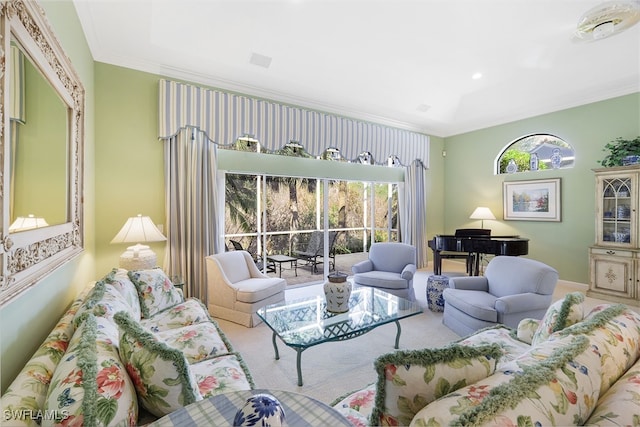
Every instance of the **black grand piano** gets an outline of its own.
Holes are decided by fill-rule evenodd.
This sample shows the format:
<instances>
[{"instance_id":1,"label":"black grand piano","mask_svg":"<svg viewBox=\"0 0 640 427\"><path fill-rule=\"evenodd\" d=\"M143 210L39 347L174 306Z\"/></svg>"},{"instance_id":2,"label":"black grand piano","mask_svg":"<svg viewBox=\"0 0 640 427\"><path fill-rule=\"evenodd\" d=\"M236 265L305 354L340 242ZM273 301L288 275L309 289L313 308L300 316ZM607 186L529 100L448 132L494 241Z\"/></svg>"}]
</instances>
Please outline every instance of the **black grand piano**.
<instances>
[{"instance_id":1,"label":"black grand piano","mask_svg":"<svg viewBox=\"0 0 640 427\"><path fill-rule=\"evenodd\" d=\"M436 235L428 244L433 251L434 255L434 275L441 275L442 259L441 253L446 252L454 252L470 254L473 258L473 265L469 270L469 274L479 275L480 254L516 256L528 254L528 239L517 236L496 236L473 234L465 235L457 230L456 235Z\"/></svg>"}]
</instances>

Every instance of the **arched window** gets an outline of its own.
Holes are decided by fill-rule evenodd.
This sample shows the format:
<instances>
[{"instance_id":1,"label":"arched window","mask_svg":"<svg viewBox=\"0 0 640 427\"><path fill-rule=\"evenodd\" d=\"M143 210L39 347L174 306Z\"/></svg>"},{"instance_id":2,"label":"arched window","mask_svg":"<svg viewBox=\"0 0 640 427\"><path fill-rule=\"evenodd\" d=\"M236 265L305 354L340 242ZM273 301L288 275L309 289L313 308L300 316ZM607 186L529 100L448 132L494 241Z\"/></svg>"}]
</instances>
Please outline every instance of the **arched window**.
<instances>
[{"instance_id":1,"label":"arched window","mask_svg":"<svg viewBox=\"0 0 640 427\"><path fill-rule=\"evenodd\" d=\"M573 147L567 142L556 136L548 134L532 134L517 139L506 146L497 157L495 168L495 173L500 174L566 168L571 168L574 166L575 154Z\"/></svg>"}]
</instances>

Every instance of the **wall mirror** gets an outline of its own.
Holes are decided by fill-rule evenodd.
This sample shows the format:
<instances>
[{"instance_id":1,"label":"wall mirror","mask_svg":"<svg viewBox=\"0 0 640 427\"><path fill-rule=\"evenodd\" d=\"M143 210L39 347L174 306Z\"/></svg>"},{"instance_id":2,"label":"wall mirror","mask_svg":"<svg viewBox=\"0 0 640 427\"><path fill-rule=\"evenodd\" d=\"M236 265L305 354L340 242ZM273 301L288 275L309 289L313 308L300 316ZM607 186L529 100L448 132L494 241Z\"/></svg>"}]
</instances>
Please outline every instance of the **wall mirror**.
<instances>
[{"instance_id":1,"label":"wall mirror","mask_svg":"<svg viewBox=\"0 0 640 427\"><path fill-rule=\"evenodd\" d=\"M1 265L0 288L0 304L7 302L81 252L83 247L82 173L84 126L84 90L79 78L57 40L40 6L31 1L2 1L0 8L1 48L0 65L0 86L2 101L0 138L2 161L0 165L1 180L2 238L0 242Z\"/></svg>"}]
</instances>

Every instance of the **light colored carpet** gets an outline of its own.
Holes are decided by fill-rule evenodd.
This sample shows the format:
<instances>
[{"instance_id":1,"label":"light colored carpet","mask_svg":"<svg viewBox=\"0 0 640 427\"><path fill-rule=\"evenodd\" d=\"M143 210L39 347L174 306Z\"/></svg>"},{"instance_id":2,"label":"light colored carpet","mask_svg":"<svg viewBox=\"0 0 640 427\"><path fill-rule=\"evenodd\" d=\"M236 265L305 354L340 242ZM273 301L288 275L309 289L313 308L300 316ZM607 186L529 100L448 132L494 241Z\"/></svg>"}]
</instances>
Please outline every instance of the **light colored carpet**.
<instances>
[{"instance_id":1,"label":"light colored carpet","mask_svg":"<svg viewBox=\"0 0 640 427\"><path fill-rule=\"evenodd\" d=\"M374 360L379 356L394 351L396 328L394 323L381 326L362 336L346 341L325 343L309 348L302 353L302 362L303 386L297 386L296 351L284 345L281 341L277 340L281 360L275 360L273 347L271 330L263 324L251 329L225 320L217 319L222 329L227 335L236 350L240 352L248 366L258 388L286 390L305 394L329 404L336 398L375 382L376 376L373 366ZM428 310L425 292L427 280L432 271L417 271L414 286L417 300L424 309L423 313L400 321L401 329L400 350L441 347L461 337L442 324L442 313L435 313ZM286 299L294 299L309 295L323 295L321 284L287 289ZM559 282L554 295L554 301L562 297L568 292L579 290L584 292L586 288L578 284ZM592 306L601 301L587 298L587 306ZM450 276L462 274L456 271L443 273Z\"/></svg>"},{"instance_id":2,"label":"light colored carpet","mask_svg":"<svg viewBox=\"0 0 640 427\"><path fill-rule=\"evenodd\" d=\"M263 324L253 328L248 328L218 318L219 324L236 350L240 352L249 368L258 388L286 390L305 394L327 403L340 396L375 382L376 378L373 363L378 356L395 351L393 347L397 330L394 323L381 326L362 336L346 341L325 343L309 348L302 353L302 364L303 386L297 386L296 351L277 340L281 360L275 360L273 347L271 330ZM460 337L442 324L442 313L435 313L428 310L425 293L427 278L430 273L418 272L414 281L417 301L425 308L423 313L400 321L401 328L400 349L416 349L442 346ZM323 294L321 284L286 290L286 299L293 299L308 295Z\"/></svg>"}]
</instances>

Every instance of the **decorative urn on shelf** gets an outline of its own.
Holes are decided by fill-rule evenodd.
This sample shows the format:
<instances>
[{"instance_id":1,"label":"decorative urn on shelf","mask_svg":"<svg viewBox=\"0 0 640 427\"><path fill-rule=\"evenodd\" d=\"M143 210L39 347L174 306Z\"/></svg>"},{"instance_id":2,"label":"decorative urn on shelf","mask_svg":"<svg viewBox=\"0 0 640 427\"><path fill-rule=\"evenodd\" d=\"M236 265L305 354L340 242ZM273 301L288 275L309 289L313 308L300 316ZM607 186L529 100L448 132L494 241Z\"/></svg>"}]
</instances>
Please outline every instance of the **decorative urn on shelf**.
<instances>
[{"instance_id":1,"label":"decorative urn on shelf","mask_svg":"<svg viewBox=\"0 0 640 427\"><path fill-rule=\"evenodd\" d=\"M351 283L347 281L348 274L337 271L327 276L327 280L324 285L324 290L327 308L327 311L335 313L341 313L349 311L349 300L352 289Z\"/></svg>"}]
</instances>

